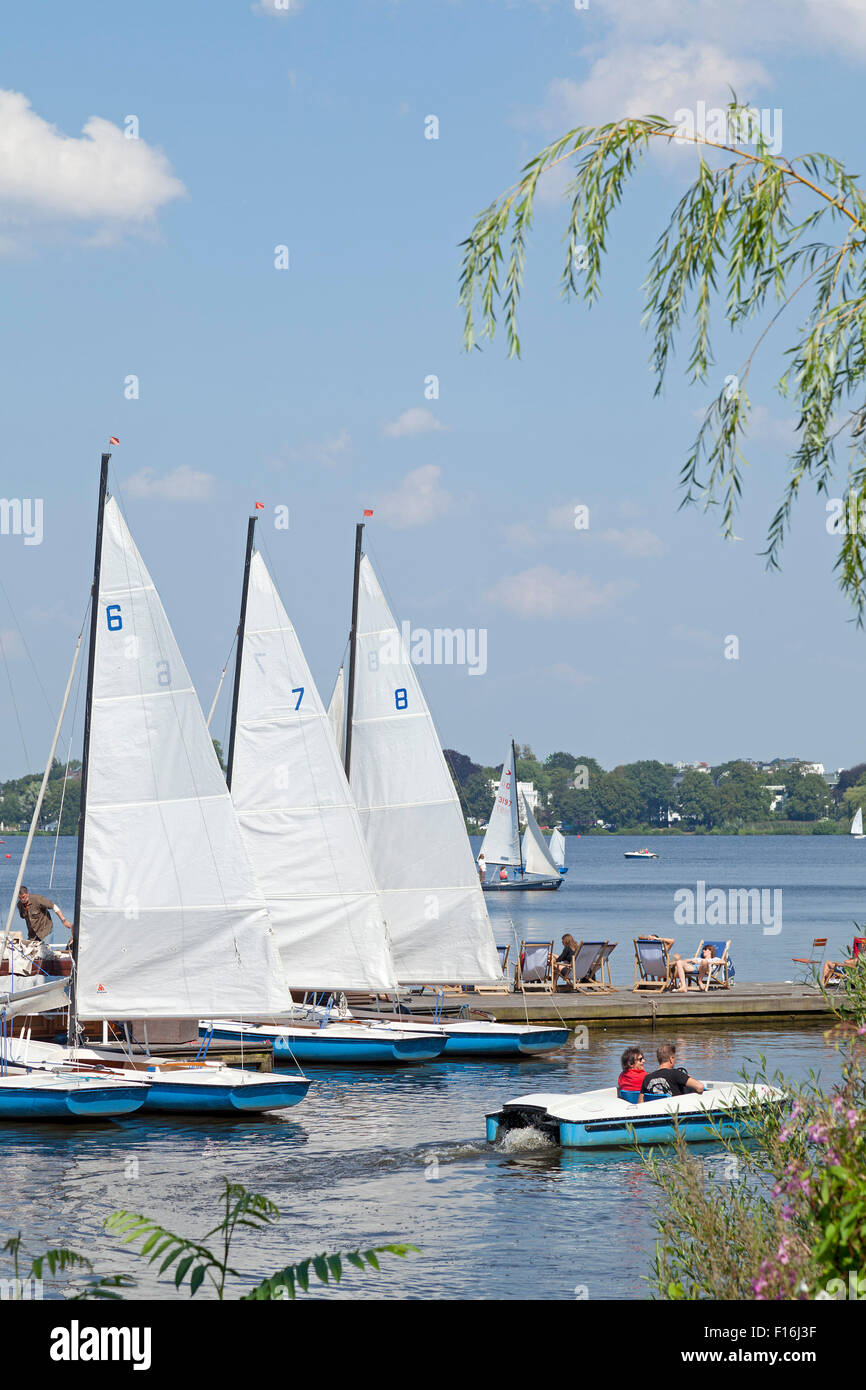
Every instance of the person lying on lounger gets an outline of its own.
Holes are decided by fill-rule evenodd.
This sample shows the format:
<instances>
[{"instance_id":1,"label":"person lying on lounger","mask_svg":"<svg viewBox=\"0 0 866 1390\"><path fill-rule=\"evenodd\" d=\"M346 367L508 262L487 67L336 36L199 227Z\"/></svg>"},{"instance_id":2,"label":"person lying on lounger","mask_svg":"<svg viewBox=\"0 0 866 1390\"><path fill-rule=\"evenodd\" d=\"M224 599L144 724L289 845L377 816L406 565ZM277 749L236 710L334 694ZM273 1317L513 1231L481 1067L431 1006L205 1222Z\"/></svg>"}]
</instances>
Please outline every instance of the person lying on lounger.
<instances>
[{"instance_id":1,"label":"person lying on lounger","mask_svg":"<svg viewBox=\"0 0 866 1390\"><path fill-rule=\"evenodd\" d=\"M859 937L854 939L853 948L853 955L843 962L825 961L822 969L821 980L821 986L826 987L831 978L835 974L842 976L842 972L851 968L866 959L861 943L864 939Z\"/></svg>"},{"instance_id":2,"label":"person lying on lounger","mask_svg":"<svg viewBox=\"0 0 866 1390\"><path fill-rule=\"evenodd\" d=\"M699 989L704 992L708 992L711 967L710 963L716 956L715 948L711 945L705 945L702 949L700 957L684 959L677 957L674 963L677 982L674 989L688 990L688 983L686 978L687 974L697 975Z\"/></svg>"}]
</instances>

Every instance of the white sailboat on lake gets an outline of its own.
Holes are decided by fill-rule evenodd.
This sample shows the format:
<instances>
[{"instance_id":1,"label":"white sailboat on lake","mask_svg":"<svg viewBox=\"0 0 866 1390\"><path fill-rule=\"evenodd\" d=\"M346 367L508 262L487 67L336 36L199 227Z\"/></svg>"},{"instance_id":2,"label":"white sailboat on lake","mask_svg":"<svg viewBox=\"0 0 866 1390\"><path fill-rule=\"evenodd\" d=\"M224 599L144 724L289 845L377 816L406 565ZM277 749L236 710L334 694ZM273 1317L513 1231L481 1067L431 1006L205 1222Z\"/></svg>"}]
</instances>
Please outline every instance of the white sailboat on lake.
<instances>
[{"instance_id":1,"label":"white sailboat on lake","mask_svg":"<svg viewBox=\"0 0 866 1390\"><path fill-rule=\"evenodd\" d=\"M330 713L324 709L297 635L261 554L253 549L255 517L248 528L227 777L246 846L273 924L284 973L293 988L307 992L392 991L398 987L390 941L364 835L333 736ZM441 1053L445 1044L443 1033L431 1026L422 1034L351 1018L343 1008L333 1020L332 1010L300 1006L257 1026L230 1021L213 1025L216 1038L268 1039L277 1057L322 1064L385 1064L430 1061Z\"/></svg>"},{"instance_id":2,"label":"white sailboat on lake","mask_svg":"<svg viewBox=\"0 0 866 1390\"><path fill-rule=\"evenodd\" d=\"M483 867L483 891L554 891L561 886L562 878L524 796L524 805L527 828L522 845L520 840L515 746L512 740L503 766L499 785L478 859L479 865Z\"/></svg>"},{"instance_id":3,"label":"white sailboat on lake","mask_svg":"<svg viewBox=\"0 0 866 1390\"><path fill-rule=\"evenodd\" d=\"M92 603L79 830L72 1040L79 1020L140 1020L145 1036L148 1020L272 1014L290 1003L264 899L254 876L201 708L152 580L107 485L109 454L102 457ZM309 1086L307 1079L230 1068L206 1061L203 1054L192 1066L146 1066L148 1109L229 1114L286 1108L302 1100ZM50 1062L61 1054L67 1063L92 1067L95 1060L133 1067L136 1063L95 1044L86 1048L72 1041L65 1049L45 1043L23 1043L29 1063Z\"/></svg>"},{"instance_id":4,"label":"white sailboat on lake","mask_svg":"<svg viewBox=\"0 0 866 1390\"><path fill-rule=\"evenodd\" d=\"M560 874L565 875L568 871L566 864L566 844L564 835L559 827L555 827L551 834L548 846L550 855Z\"/></svg>"},{"instance_id":5,"label":"white sailboat on lake","mask_svg":"<svg viewBox=\"0 0 866 1390\"><path fill-rule=\"evenodd\" d=\"M368 558L361 550L363 523L356 532L356 557L346 723L346 765L388 922L397 976L402 986L490 984L502 980L498 954L455 787L410 655ZM528 1055L560 1047L567 1041L568 1030L469 1019L441 1024L447 1036L444 1057L476 1058Z\"/></svg>"},{"instance_id":6,"label":"white sailboat on lake","mask_svg":"<svg viewBox=\"0 0 866 1390\"><path fill-rule=\"evenodd\" d=\"M862 807L858 807L853 819L850 831L851 836L858 839L864 839L863 824L863 814Z\"/></svg>"}]
</instances>

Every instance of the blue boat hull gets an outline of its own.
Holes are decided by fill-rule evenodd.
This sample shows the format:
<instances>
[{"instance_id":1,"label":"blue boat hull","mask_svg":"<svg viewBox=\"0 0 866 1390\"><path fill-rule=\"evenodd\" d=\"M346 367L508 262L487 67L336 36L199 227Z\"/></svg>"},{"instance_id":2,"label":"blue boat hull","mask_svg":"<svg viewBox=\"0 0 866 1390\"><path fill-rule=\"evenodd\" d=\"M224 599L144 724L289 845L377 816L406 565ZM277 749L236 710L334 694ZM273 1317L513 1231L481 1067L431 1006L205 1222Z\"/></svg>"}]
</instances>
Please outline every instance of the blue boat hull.
<instances>
[{"instance_id":1,"label":"blue boat hull","mask_svg":"<svg viewBox=\"0 0 866 1390\"><path fill-rule=\"evenodd\" d=\"M67 1092L52 1092L40 1089L16 1088L15 1093L5 1094L0 1090L0 1121L13 1120L33 1121L40 1120L55 1122L97 1120L130 1114L142 1108L146 1095L144 1088L139 1085L126 1089L117 1087L90 1088Z\"/></svg>"},{"instance_id":2,"label":"blue boat hull","mask_svg":"<svg viewBox=\"0 0 866 1390\"><path fill-rule=\"evenodd\" d=\"M570 1123L563 1120L559 1126L557 1142L564 1148L583 1148L587 1149L633 1147L636 1140L642 1147L675 1142L678 1130L667 1115L654 1118L629 1125L616 1121ZM718 1142L720 1137L729 1138L742 1137L748 1129L747 1121L719 1113L708 1119L706 1115L680 1116L678 1124L679 1135L688 1142ZM488 1142L495 1143L500 1135L501 1126L497 1115L488 1115L486 1119L486 1135Z\"/></svg>"},{"instance_id":3,"label":"blue boat hull","mask_svg":"<svg viewBox=\"0 0 866 1390\"><path fill-rule=\"evenodd\" d=\"M272 1037L275 1063L337 1065L386 1065L419 1063L433 1060L444 1051L444 1039L423 1036L390 1040L383 1038L363 1038L330 1037L318 1030L310 1030L309 1036L286 1038L277 1033ZM213 1033L214 1038L236 1041L249 1041L249 1035L243 1032L217 1027Z\"/></svg>"},{"instance_id":4,"label":"blue boat hull","mask_svg":"<svg viewBox=\"0 0 866 1390\"><path fill-rule=\"evenodd\" d=\"M255 1084L231 1086L216 1084L211 1086L199 1084L170 1084L152 1080L144 1110L166 1113L190 1113L214 1115L236 1115L240 1113L254 1113L294 1106L304 1099L311 1083L306 1079L297 1081L286 1078L282 1084L274 1083L265 1087Z\"/></svg>"},{"instance_id":5,"label":"blue boat hull","mask_svg":"<svg viewBox=\"0 0 866 1390\"><path fill-rule=\"evenodd\" d=\"M520 1035L517 1031L510 1036L505 1034L463 1033L449 1035L442 1055L446 1058L470 1060L474 1059L511 1058L541 1054L559 1049L568 1041L569 1029L544 1029L536 1033Z\"/></svg>"}]
</instances>

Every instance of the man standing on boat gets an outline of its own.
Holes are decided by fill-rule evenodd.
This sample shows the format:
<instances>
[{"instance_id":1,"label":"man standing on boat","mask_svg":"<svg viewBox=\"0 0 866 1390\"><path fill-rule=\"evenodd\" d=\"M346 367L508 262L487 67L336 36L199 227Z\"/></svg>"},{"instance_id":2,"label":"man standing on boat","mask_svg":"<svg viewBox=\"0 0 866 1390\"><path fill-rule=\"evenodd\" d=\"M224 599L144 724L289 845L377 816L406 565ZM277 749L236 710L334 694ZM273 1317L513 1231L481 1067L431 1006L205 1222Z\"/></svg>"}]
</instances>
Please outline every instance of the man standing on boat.
<instances>
[{"instance_id":1,"label":"man standing on boat","mask_svg":"<svg viewBox=\"0 0 866 1390\"><path fill-rule=\"evenodd\" d=\"M641 1086L641 1093L644 1099L655 1099L665 1096L680 1096L689 1091L703 1093L704 1083L691 1078L685 1068L676 1066L676 1054L675 1043L663 1042L657 1048L658 1068L645 1076Z\"/></svg>"},{"instance_id":2,"label":"man standing on boat","mask_svg":"<svg viewBox=\"0 0 866 1390\"><path fill-rule=\"evenodd\" d=\"M72 925L64 916L59 906L40 894L31 894L26 886L22 885L19 891L18 902L18 911L20 916L27 924L28 943L31 947L30 954L35 958L40 958L44 955L45 947L53 929L52 910L56 913L63 925L72 933Z\"/></svg>"}]
</instances>

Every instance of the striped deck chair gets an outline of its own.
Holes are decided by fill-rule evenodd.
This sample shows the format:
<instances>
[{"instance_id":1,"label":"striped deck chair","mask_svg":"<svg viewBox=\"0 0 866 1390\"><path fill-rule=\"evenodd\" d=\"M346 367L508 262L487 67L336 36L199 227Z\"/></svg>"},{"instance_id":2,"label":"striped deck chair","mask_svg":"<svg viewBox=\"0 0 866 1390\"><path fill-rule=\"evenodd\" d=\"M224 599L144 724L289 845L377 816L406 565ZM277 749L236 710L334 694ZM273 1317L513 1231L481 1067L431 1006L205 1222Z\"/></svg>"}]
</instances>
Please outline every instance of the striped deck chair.
<instances>
[{"instance_id":1,"label":"striped deck chair","mask_svg":"<svg viewBox=\"0 0 866 1390\"><path fill-rule=\"evenodd\" d=\"M554 941L538 942L523 941L521 945L515 975L515 990L519 988L523 992L534 990L553 992L554 988L553 967Z\"/></svg>"},{"instance_id":2,"label":"striped deck chair","mask_svg":"<svg viewBox=\"0 0 866 1390\"><path fill-rule=\"evenodd\" d=\"M581 941L565 975L561 976L559 980L575 991L582 992L607 991L603 980L599 980L595 977L605 959L606 941Z\"/></svg>"},{"instance_id":3,"label":"striped deck chair","mask_svg":"<svg viewBox=\"0 0 866 1390\"><path fill-rule=\"evenodd\" d=\"M731 989L731 974L729 958L731 941L711 940L707 939L701 941L694 955L695 959L700 958L702 950L706 946L714 947L715 955L710 964L708 984L708 989ZM685 970L687 984L699 981L699 971L696 966Z\"/></svg>"},{"instance_id":4,"label":"striped deck chair","mask_svg":"<svg viewBox=\"0 0 866 1390\"><path fill-rule=\"evenodd\" d=\"M479 994L497 994L511 990L507 977L507 972L510 953L510 945L500 945L496 948L498 953L504 982L500 984L475 985L475 992Z\"/></svg>"},{"instance_id":5,"label":"striped deck chair","mask_svg":"<svg viewBox=\"0 0 866 1390\"><path fill-rule=\"evenodd\" d=\"M668 957L668 952L664 941L656 938L635 938L634 942L635 952L635 980L633 992L648 991L661 992L669 987L672 970Z\"/></svg>"}]
</instances>

